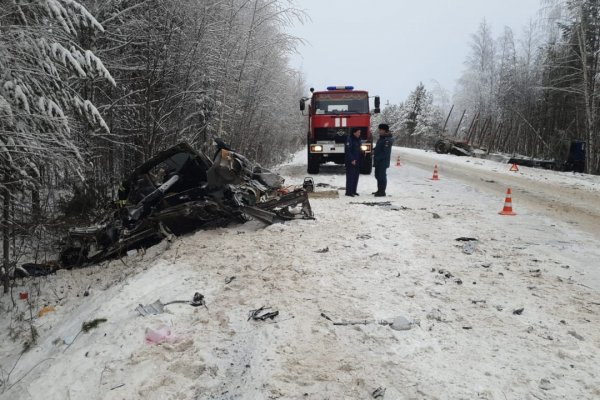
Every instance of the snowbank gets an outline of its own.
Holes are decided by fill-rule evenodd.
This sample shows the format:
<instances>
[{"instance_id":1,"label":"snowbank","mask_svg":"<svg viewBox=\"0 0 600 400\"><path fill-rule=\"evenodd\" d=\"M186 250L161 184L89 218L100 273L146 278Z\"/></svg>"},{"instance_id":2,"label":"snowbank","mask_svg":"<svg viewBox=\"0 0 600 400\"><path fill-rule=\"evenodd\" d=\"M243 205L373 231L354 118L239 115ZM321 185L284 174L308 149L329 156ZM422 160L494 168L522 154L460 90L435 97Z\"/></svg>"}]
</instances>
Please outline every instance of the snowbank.
<instances>
[{"instance_id":1,"label":"snowbank","mask_svg":"<svg viewBox=\"0 0 600 400\"><path fill-rule=\"evenodd\" d=\"M388 399L525 398L562 399L599 399L598 371L600 336L598 331L600 295L589 284L598 278L585 265L600 258L600 239L521 208L519 217L507 218L496 215L502 205L497 197L458 182L427 180L431 173L406 165L390 169L390 207L355 204L374 199L366 194L376 188L373 177L360 177L360 198L320 199L311 201L318 219L264 227L258 223L200 232L154 247L143 254L27 282L14 289L31 293L34 315L43 305L52 304L57 310L32 321L39 334L38 344L19 358L26 331L14 342L7 337L16 313L4 313L0 327L0 363L4 384L0 389L2 399L317 399L330 398L367 399L376 388L384 387ZM180 304L168 305L165 314L142 317L134 310L140 304L190 299L196 291L205 295L207 308ZM306 171L300 155L296 161L280 168L289 183L301 183ZM340 187L345 183L340 167L326 166L315 182ZM145 343L146 328L170 327L173 337L161 345ZM248 312L264 305L280 312L273 321L248 321ZM376 322L405 316L413 324L409 331L397 331ZM557 174L566 184L594 186L597 181ZM108 320L87 333L79 333L83 322L104 317ZM459 237L477 238L474 254L466 255ZM498 164L472 159L472 168L500 168ZM368 321L367 325L333 325L342 321ZM17 309L26 311L26 303L20 301ZM451 157L444 162L467 162Z\"/></svg>"}]
</instances>

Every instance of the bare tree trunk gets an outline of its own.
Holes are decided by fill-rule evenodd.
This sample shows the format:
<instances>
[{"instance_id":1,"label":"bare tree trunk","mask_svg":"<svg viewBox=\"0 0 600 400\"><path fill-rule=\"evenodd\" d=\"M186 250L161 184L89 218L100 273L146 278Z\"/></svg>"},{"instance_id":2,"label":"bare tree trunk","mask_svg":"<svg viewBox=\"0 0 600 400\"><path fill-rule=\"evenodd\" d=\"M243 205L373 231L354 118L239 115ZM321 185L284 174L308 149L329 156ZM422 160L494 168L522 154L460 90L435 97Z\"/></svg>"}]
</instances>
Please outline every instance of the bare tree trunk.
<instances>
[{"instance_id":1,"label":"bare tree trunk","mask_svg":"<svg viewBox=\"0 0 600 400\"><path fill-rule=\"evenodd\" d=\"M2 221L3 243L3 267L4 273L3 277L4 291L5 294L9 292L9 277L10 255L10 231L9 227L10 205L10 195L9 191L6 187L3 191L3 212Z\"/></svg>"},{"instance_id":2,"label":"bare tree trunk","mask_svg":"<svg viewBox=\"0 0 600 400\"><path fill-rule=\"evenodd\" d=\"M34 225L39 223L39 220L41 216L40 193L39 189L40 188L36 187L32 190L31 194L32 198L32 207L31 211L32 217L32 222Z\"/></svg>"},{"instance_id":3,"label":"bare tree trunk","mask_svg":"<svg viewBox=\"0 0 600 400\"><path fill-rule=\"evenodd\" d=\"M595 115L593 94L593 87L594 83L590 81L590 75L594 72L589 70L588 63L588 54L586 40L586 31L587 27L585 23L586 18L584 17L583 4L580 9L580 18L578 30L578 41L580 52L583 82L583 90L585 106L586 136L587 141L586 152L586 172L591 174L595 158L594 150L595 150L595 139L593 130L594 126Z\"/></svg>"}]
</instances>

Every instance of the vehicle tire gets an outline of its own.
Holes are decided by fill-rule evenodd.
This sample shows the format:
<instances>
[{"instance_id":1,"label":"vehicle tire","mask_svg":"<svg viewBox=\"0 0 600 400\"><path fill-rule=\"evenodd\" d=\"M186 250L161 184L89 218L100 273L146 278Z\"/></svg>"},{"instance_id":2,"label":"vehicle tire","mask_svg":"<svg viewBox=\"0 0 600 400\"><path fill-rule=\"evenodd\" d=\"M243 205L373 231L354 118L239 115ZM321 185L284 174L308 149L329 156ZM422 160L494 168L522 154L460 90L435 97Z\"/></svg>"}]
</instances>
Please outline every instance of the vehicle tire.
<instances>
[{"instance_id":1,"label":"vehicle tire","mask_svg":"<svg viewBox=\"0 0 600 400\"><path fill-rule=\"evenodd\" d=\"M372 156L373 155L369 154L363 156L361 161L360 172L362 174L366 175L370 175L372 171L373 163Z\"/></svg>"},{"instance_id":2,"label":"vehicle tire","mask_svg":"<svg viewBox=\"0 0 600 400\"><path fill-rule=\"evenodd\" d=\"M440 140L435 144L434 148L437 154L446 154L448 153L450 149L446 142L442 140Z\"/></svg>"},{"instance_id":3,"label":"vehicle tire","mask_svg":"<svg viewBox=\"0 0 600 400\"><path fill-rule=\"evenodd\" d=\"M319 174L320 166L320 157L309 154L308 157L308 165L307 170L308 174Z\"/></svg>"}]
</instances>

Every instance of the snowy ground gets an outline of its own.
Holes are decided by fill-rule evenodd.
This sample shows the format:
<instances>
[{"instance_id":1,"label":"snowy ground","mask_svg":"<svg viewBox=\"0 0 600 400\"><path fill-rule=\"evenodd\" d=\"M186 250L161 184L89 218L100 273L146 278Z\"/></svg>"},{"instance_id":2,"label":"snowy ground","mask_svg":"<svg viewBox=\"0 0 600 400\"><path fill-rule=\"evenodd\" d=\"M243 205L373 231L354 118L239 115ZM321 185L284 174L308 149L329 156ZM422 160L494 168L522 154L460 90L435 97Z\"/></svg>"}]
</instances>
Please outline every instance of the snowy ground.
<instances>
[{"instance_id":1,"label":"snowy ground","mask_svg":"<svg viewBox=\"0 0 600 400\"><path fill-rule=\"evenodd\" d=\"M57 310L33 321L40 335L38 344L18 360L25 332L15 343L7 338L7 325L15 326L14 315L4 312L0 329L1 399L367 399L379 387L386 388L385 399L600 399L600 291L600 238L578 213L561 218L535 197L547 192L576 193L577 199L558 199L598 213L599 203L594 201L599 179L536 170L508 176L505 165L401 149L403 167L390 169L389 208L351 203L382 200L366 195L375 189L374 177L360 177L359 198L315 199L312 203L317 219L267 227L254 223L190 235L122 260L29 282L15 290L32 292L34 313L49 303ZM171 304L164 315L141 317L134 310L138 304L189 298L197 291L205 294L208 308ZM386 320L402 315L414 323L411 330L401 332L379 324L335 326L322 313L335 321ZM515 193L516 218L498 216L504 200L504 179L529 189L528 193ZM173 334L171 342L152 346L144 342L145 329L169 326ZM300 183L305 175L302 155L280 170L291 183ZM273 322L248 321L248 311L265 305L281 312ZM315 181L339 187L344 185L343 169L331 165ZM87 333L76 336L83 322L102 317L108 321ZM458 237L479 238L474 254L465 254ZM442 181L430 181L432 164L440 164Z\"/></svg>"}]
</instances>

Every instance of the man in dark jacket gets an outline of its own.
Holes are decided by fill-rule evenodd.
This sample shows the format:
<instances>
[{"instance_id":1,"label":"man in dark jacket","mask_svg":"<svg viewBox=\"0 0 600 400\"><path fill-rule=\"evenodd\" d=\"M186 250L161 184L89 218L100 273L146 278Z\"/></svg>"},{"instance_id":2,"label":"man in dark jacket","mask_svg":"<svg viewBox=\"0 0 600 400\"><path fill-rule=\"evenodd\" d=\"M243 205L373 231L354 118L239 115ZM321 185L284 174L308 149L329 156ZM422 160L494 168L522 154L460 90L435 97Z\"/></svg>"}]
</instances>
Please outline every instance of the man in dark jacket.
<instances>
[{"instance_id":1,"label":"man in dark jacket","mask_svg":"<svg viewBox=\"0 0 600 400\"><path fill-rule=\"evenodd\" d=\"M387 177L387 169L389 168L391 159L391 152L394 140L389 130L389 126L386 124L379 124L379 137L374 150L374 158L375 176L377 180L377 191L373 193L376 197L386 197Z\"/></svg>"},{"instance_id":2,"label":"man in dark jacket","mask_svg":"<svg viewBox=\"0 0 600 400\"><path fill-rule=\"evenodd\" d=\"M345 146L345 156L346 178L346 191L345 195L351 197L358 196L357 189L360 171L361 149L360 151L361 141L360 137L361 131L360 129L356 129L349 135L348 135Z\"/></svg>"}]
</instances>

